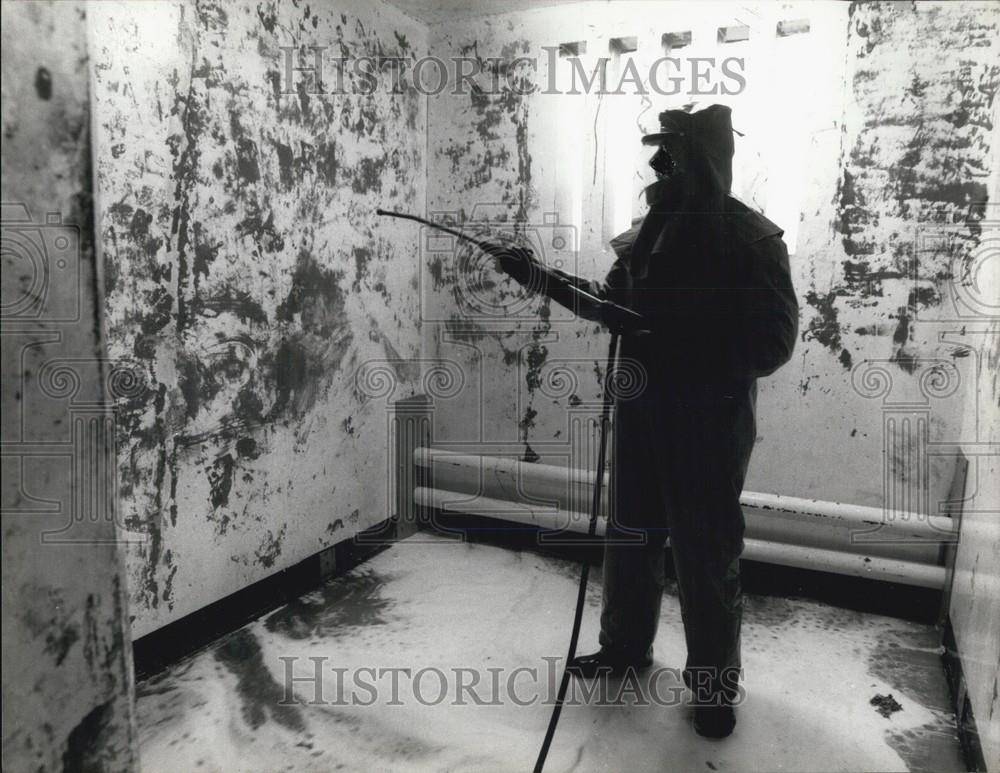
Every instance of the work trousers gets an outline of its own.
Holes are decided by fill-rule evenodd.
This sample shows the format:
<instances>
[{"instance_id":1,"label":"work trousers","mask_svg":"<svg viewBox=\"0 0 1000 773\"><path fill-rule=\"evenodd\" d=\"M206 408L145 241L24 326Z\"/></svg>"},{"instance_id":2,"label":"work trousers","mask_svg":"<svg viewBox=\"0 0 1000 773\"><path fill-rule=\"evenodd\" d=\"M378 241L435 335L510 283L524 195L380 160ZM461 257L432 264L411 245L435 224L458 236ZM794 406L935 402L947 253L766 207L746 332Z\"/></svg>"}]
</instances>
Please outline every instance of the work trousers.
<instances>
[{"instance_id":1,"label":"work trousers","mask_svg":"<svg viewBox=\"0 0 1000 773\"><path fill-rule=\"evenodd\" d=\"M603 603L600 640L602 648L633 661L652 654L664 586L664 547L668 534L675 567L687 648L687 669L721 677L728 668L739 672L742 607L739 567L745 524L739 500L755 438L754 388L739 395L705 399L684 399L666 396L650 389L637 398L617 401L611 479L613 508L610 515L604 557Z\"/></svg>"}]
</instances>

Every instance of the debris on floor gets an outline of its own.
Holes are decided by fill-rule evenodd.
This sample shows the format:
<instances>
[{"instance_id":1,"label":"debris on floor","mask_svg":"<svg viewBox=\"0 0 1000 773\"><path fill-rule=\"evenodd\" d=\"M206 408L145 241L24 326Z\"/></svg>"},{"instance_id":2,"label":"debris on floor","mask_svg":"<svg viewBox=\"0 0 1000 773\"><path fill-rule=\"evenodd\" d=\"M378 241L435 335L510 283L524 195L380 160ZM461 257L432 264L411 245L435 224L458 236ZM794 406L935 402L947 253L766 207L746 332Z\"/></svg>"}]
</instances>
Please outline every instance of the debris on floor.
<instances>
[{"instance_id":1,"label":"debris on floor","mask_svg":"<svg viewBox=\"0 0 1000 773\"><path fill-rule=\"evenodd\" d=\"M888 718L894 713L903 710L902 706L891 694L885 695L877 694L870 700L870 704L876 707L876 709L883 717Z\"/></svg>"}]
</instances>

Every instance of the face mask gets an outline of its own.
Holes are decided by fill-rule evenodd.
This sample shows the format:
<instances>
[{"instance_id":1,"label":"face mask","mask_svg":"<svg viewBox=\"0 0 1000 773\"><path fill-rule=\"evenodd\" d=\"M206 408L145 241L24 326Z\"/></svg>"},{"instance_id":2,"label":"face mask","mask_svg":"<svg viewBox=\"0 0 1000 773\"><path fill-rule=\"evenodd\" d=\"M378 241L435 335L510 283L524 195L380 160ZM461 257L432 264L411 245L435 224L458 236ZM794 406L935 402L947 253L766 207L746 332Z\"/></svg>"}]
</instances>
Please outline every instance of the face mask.
<instances>
[{"instance_id":1,"label":"face mask","mask_svg":"<svg viewBox=\"0 0 1000 773\"><path fill-rule=\"evenodd\" d=\"M664 147L657 148L649 162L649 166L658 179L662 179L670 176L677 171L677 167L670 153Z\"/></svg>"},{"instance_id":2,"label":"face mask","mask_svg":"<svg viewBox=\"0 0 1000 773\"><path fill-rule=\"evenodd\" d=\"M652 209L668 205L672 202L678 203L684 187L684 174L675 174L671 176L661 179L647 186L643 191L648 206Z\"/></svg>"}]
</instances>

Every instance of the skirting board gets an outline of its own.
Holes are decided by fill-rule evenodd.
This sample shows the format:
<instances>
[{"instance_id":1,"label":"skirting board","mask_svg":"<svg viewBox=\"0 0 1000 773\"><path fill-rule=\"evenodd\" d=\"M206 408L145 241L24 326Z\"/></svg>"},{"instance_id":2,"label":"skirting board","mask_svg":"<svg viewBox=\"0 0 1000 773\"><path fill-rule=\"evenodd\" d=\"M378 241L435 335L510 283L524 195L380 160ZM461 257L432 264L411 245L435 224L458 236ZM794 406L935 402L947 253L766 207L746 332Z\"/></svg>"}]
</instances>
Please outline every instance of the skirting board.
<instances>
[{"instance_id":1,"label":"skirting board","mask_svg":"<svg viewBox=\"0 0 1000 773\"><path fill-rule=\"evenodd\" d=\"M762 595L807 598L845 608L931 624L937 623L942 594L940 590L891 583L865 578L759 562L743 558L740 562L745 592ZM600 539L588 540L587 535L569 531L558 545L538 540L539 528L497 519L420 507L420 524L422 528L460 539L497 545L511 549L545 553L569 560L586 560L594 564L600 563L603 551ZM673 562L668 549L665 562L668 577L673 578Z\"/></svg>"},{"instance_id":2,"label":"skirting board","mask_svg":"<svg viewBox=\"0 0 1000 773\"><path fill-rule=\"evenodd\" d=\"M142 637L132 642L136 680L141 680L153 676L184 657L205 647L225 635L314 589L330 578L343 574L385 549L396 537L396 521L389 519L310 556L297 564L257 582ZM333 553L334 572L327 571L331 549Z\"/></svg>"},{"instance_id":3,"label":"skirting board","mask_svg":"<svg viewBox=\"0 0 1000 773\"><path fill-rule=\"evenodd\" d=\"M967 769L976 773L988 771L971 703L969 698L963 669L950 617L945 621L942 659L956 717L959 737Z\"/></svg>"}]
</instances>

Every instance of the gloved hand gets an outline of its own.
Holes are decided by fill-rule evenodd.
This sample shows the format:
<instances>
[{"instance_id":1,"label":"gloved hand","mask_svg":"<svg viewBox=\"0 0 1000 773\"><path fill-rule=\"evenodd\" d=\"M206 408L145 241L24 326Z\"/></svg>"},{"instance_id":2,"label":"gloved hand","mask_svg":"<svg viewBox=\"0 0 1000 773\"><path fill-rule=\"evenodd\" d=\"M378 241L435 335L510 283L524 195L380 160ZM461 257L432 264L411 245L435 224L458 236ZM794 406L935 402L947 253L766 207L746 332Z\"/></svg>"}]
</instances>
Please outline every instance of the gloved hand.
<instances>
[{"instance_id":1,"label":"gloved hand","mask_svg":"<svg viewBox=\"0 0 1000 773\"><path fill-rule=\"evenodd\" d=\"M523 285L528 286L532 281L532 276L541 266L529 247L507 244L497 244L490 252L494 258L497 270L504 272Z\"/></svg>"}]
</instances>

